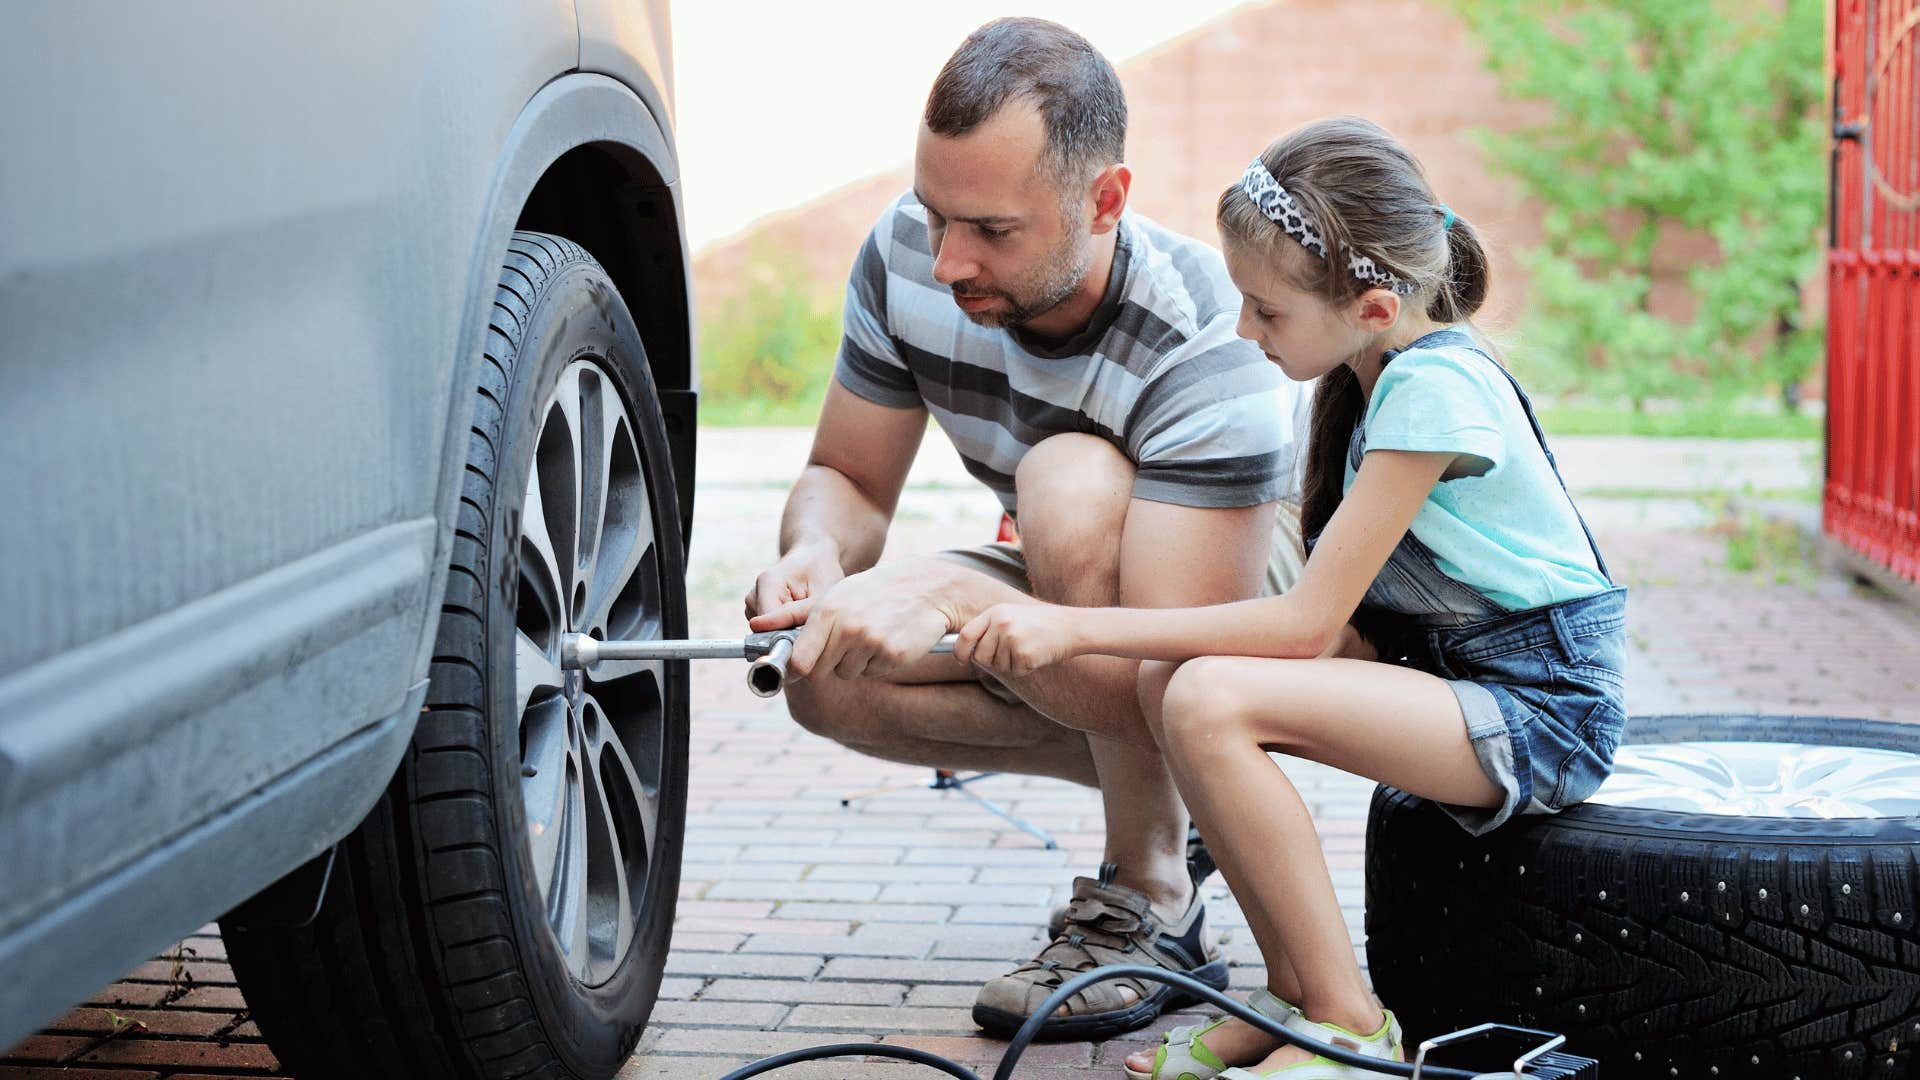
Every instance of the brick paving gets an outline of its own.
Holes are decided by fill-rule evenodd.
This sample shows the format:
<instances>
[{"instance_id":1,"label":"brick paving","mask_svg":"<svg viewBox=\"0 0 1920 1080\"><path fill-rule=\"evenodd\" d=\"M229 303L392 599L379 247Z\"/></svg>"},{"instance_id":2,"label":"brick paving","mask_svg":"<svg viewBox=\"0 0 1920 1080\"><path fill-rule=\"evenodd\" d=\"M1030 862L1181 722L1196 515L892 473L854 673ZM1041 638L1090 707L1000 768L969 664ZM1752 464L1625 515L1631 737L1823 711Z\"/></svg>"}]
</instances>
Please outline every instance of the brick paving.
<instances>
[{"instance_id":1,"label":"brick paving","mask_svg":"<svg viewBox=\"0 0 1920 1080\"><path fill-rule=\"evenodd\" d=\"M1094 795L1060 782L1001 776L982 781L975 789L1053 833L1061 847L1051 851L954 793L925 790L926 771L864 758L800 731L772 704L750 696L738 667L714 664L697 670L688 827L679 918L659 1008L623 1079L715 1077L755 1057L823 1042L879 1040L930 1049L989 1073L1003 1044L977 1035L967 1013L977 984L1037 950L1046 913L1098 859L1102 831ZM1810 566L1782 584L1725 571L1725 540L1693 526L1649 528L1644 504L1587 500L1617 573L1631 585L1629 703L1634 712L1794 711L1920 721L1920 613ZM0 1059L0 1080L153 1080L280 1075L245 1010L214 927L204 928L167 955L142 965ZM740 594L767 550L785 483L731 483L703 482L690 589L695 634L736 634ZM1285 763L1312 805L1348 921L1359 941L1366 782L1309 763ZM991 530L991 502L935 481L908 491L890 552L912 552ZM1023 1058L1022 1077L1118 1077L1120 1059L1149 1034L1102 1044L1043 1044ZM1238 910L1217 876L1207 887L1212 922L1239 989L1261 985L1264 972ZM838 1061L792 1067L779 1077L884 1078L933 1075L908 1063ZM888 784L910 786L840 808L842 794Z\"/></svg>"}]
</instances>

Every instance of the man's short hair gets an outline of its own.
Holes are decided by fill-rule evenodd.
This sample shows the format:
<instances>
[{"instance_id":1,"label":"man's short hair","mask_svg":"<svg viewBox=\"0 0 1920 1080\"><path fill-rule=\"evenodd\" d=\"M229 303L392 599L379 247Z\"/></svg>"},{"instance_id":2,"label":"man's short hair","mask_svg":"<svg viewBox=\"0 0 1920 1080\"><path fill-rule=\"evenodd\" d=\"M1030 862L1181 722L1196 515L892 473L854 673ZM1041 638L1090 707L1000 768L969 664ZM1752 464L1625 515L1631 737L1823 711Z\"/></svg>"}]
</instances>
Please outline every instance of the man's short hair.
<instances>
[{"instance_id":1,"label":"man's short hair","mask_svg":"<svg viewBox=\"0 0 1920 1080\"><path fill-rule=\"evenodd\" d=\"M1123 160L1128 108L1118 77L1110 63L1086 39L1057 23L1030 17L1007 17L990 22L970 34L941 69L927 100L924 119L931 132L946 137L960 136L988 121L1012 97L1032 101L1043 119L1046 131L1046 161L1060 183L1084 181L1102 168Z\"/></svg>"}]
</instances>

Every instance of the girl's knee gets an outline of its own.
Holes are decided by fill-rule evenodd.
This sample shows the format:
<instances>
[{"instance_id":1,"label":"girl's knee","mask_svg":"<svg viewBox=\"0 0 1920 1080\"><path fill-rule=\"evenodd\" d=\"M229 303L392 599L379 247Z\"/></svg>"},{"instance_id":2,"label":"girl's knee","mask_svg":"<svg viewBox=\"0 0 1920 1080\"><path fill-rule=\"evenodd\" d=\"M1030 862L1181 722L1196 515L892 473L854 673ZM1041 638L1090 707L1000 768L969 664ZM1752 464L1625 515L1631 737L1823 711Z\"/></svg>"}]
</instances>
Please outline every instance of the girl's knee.
<instances>
[{"instance_id":1,"label":"girl's knee","mask_svg":"<svg viewBox=\"0 0 1920 1080\"><path fill-rule=\"evenodd\" d=\"M1160 698L1157 735L1169 752L1177 750L1186 755L1220 749L1239 741L1236 737L1245 732L1245 705L1233 681L1227 676L1233 663L1231 658L1202 657L1182 662L1167 680Z\"/></svg>"}]
</instances>

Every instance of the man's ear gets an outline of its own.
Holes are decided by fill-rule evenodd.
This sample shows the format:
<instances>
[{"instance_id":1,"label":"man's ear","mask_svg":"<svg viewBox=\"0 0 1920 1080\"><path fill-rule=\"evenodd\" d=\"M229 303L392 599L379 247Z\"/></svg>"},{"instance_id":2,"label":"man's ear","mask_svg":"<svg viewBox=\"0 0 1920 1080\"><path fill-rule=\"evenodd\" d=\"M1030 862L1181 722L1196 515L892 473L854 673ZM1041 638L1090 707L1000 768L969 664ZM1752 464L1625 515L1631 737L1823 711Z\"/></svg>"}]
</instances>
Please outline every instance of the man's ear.
<instances>
[{"instance_id":1,"label":"man's ear","mask_svg":"<svg viewBox=\"0 0 1920 1080\"><path fill-rule=\"evenodd\" d=\"M1363 293L1354 301L1357 326L1371 334L1382 334L1396 324L1402 308L1401 297L1387 288L1372 288Z\"/></svg>"},{"instance_id":2,"label":"man's ear","mask_svg":"<svg viewBox=\"0 0 1920 1080\"><path fill-rule=\"evenodd\" d=\"M1089 224L1091 233L1096 236L1115 229L1126 205L1131 185L1131 170L1123 163L1116 163L1102 170L1093 178L1090 188L1094 211Z\"/></svg>"}]
</instances>

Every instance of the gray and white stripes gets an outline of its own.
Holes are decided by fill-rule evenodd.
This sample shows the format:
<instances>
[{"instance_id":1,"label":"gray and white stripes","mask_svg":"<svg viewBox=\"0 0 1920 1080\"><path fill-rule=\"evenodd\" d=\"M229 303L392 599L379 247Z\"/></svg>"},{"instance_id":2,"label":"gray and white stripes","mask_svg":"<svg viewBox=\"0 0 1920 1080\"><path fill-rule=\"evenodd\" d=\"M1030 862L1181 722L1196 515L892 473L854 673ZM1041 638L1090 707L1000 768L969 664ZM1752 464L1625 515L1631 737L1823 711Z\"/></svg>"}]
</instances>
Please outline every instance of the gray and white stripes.
<instances>
[{"instance_id":1,"label":"gray and white stripes","mask_svg":"<svg viewBox=\"0 0 1920 1080\"><path fill-rule=\"evenodd\" d=\"M1016 512L1012 474L1026 451L1051 434L1083 431L1109 440L1137 464L1135 497L1198 507L1240 506L1299 496L1298 466L1310 388L1290 382L1251 345L1233 333L1240 300L1214 250L1129 213L1121 222L1109 290L1087 331L1057 349L1041 349L1007 330L979 327L958 311L947 288L934 281L924 210L907 194L887 210L859 254L850 277L837 377L850 391L891 408L926 407L950 437L969 471L996 492L1007 511Z\"/></svg>"}]
</instances>

